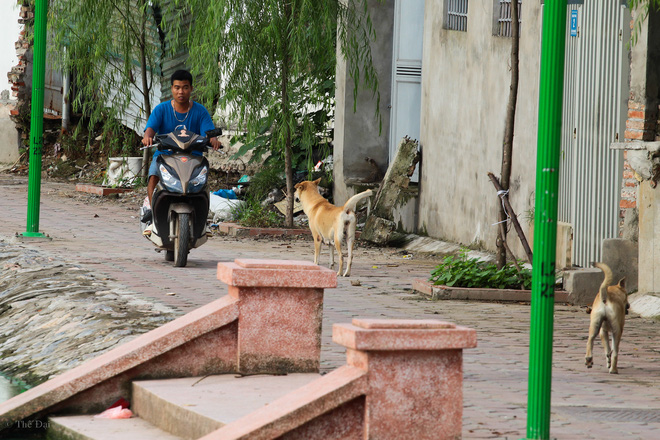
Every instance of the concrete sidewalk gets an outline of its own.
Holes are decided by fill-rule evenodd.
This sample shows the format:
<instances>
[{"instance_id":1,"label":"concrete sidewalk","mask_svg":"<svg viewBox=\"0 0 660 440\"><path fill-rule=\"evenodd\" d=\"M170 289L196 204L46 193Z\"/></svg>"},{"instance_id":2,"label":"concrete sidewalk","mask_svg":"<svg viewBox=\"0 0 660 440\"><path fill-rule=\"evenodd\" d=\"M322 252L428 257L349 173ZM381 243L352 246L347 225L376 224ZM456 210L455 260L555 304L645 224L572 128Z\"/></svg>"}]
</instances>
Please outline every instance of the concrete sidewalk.
<instances>
[{"instance_id":1,"label":"concrete sidewalk","mask_svg":"<svg viewBox=\"0 0 660 440\"><path fill-rule=\"evenodd\" d=\"M326 291L324 308L322 370L328 371L344 364L345 352L330 340L332 323L349 322L353 317L436 318L477 329L478 348L464 351L464 439L519 439L525 437L529 330L529 305L458 301L432 301L412 294L412 280L427 277L437 261L417 258L404 258L408 253L393 249L377 249L360 246L356 251L351 278L339 278L337 288ZM312 243L308 237L279 239L213 237L202 247L191 251L188 268L176 268L166 261L139 232L136 206L76 195L73 184L43 182L40 229L52 237L52 241L32 242L27 245L69 262L76 262L95 272L116 280L136 292L186 312L226 294L226 287L216 279L217 262L246 258L313 259ZM601 349L596 352L594 368L589 370L583 364L589 317L580 307L557 305L555 309L555 341L553 381L551 437L561 439L655 439L660 428L660 348L657 339L660 323L633 315L628 316L619 359L619 375L608 375ZM25 230L27 203L27 179L0 174L0 221L4 226L0 235L9 236ZM322 263L327 262L327 253L324 248Z\"/></svg>"}]
</instances>

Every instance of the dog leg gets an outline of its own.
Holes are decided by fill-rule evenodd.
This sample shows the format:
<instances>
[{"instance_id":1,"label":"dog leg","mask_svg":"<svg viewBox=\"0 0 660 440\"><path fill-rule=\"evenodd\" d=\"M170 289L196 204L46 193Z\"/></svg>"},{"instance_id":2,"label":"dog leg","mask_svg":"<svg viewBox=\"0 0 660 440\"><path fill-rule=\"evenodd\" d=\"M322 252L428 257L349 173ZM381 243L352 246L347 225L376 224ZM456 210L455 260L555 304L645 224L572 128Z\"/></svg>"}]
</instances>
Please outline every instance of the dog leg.
<instances>
[{"instance_id":1,"label":"dog leg","mask_svg":"<svg viewBox=\"0 0 660 440\"><path fill-rule=\"evenodd\" d=\"M330 266L328 266L332 269L333 268L335 263L334 260L334 249L332 244L330 243L328 243L328 247L330 255Z\"/></svg>"},{"instance_id":2,"label":"dog leg","mask_svg":"<svg viewBox=\"0 0 660 440\"><path fill-rule=\"evenodd\" d=\"M610 369L611 367L611 361L612 349L610 345L610 340L609 333L607 327L607 323L601 327L600 336L604 351L606 356L607 364L607 368Z\"/></svg>"},{"instance_id":3,"label":"dog leg","mask_svg":"<svg viewBox=\"0 0 660 440\"><path fill-rule=\"evenodd\" d=\"M617 368L619 345L622 335L622 331L614 328L612 330L612 346L613 346L611 354L611 364L609 367L609 374L618 374L618 370Z\"/></svg>"},{"instance_id":4,"label":"dog leg","mask_svg":"<svg viewBox=\"0 0 660 440\"><path fill-rule=\"evenodd\" d=\"M589 332L589 336L587 342L586 352L585 359L585 365L589 368L593 368L593 355L592 353L594 341L596 336L599 332L602 324L602 320L598 319L599 320L592 320L590 324Z\"/></svg>"},{"instance_id":5,"label":"dog leg","mask_svg":"<svg viewBox=\"0 0 660 440\"><path fill-rule=\"evenodd\" d=\"M347 265L346 270L343 276L346 277L350 276L352 264L353 254L354 240L355 236L354 233L354 229L350 228L347 235Z\"/></svg>"},{"instance_id":6,"label":"dog leg","mask_svg":"<svg viewBox=\"0 0 660 440\"><path fill-rule=\"evenodd\" d=\"M314 243L314 264L318 264L321 247L322 242L322 238L319 234L315 234L313 235Z\"/></svg>"},{"instance_id":7,"label":"dog leg","mask_svg":"<svg viewBox=\"0 0 660 440\"><path fill-rule=\"evenodd\" d=\"M339 237L335 237L335 247L337 251L339 260L339 265L338 269L337 276L340 276L343 266L343 254L341 248L341 241L337 238Z\"/></svg>"}]
</instances>

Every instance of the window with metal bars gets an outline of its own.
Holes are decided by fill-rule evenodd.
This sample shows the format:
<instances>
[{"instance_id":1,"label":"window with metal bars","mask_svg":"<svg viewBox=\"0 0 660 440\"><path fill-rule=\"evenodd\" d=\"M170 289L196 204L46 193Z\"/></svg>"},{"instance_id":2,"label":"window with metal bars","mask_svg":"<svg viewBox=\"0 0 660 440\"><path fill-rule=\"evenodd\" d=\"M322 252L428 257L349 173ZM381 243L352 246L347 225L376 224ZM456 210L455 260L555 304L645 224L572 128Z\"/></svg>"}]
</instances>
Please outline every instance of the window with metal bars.
<instances>
[{"instance_id":1,"label":"window with metal bars","mask_svg":"<svg viewBox=\"0 0 660 440\"><path fill-rule=\"evenodd\" d=\"M494 31L495 35L503 37L512 37L512 23L511 19L512 13L512 0L496 0L495 7L495 16L498 17ZM521 27L522 5L522 0L518 0L518 22Z\"/></svg>"},{"instance_id":2,"label":"window with metal bars","mask_svg":"<svg viewBox=\"0 0 660 440\"><path fill-rule=\"evenodd\" d=\"M467 31L468 0L445 0L445 29L461 31Z\"/></svg>"}]
</instances>

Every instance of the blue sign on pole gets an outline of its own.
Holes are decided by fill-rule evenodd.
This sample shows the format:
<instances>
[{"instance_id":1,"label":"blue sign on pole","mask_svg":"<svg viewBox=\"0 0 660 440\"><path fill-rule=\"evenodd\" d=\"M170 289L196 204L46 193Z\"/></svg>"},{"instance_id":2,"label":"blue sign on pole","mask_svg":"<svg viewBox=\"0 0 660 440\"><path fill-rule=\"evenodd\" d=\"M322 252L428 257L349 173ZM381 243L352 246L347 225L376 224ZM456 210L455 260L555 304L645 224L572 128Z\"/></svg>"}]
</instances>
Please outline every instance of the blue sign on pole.
<instances>
[{"instance_id":1,"label":"blue sign on pole","mask_svg":"<svg viewBox=\"0 0 660 440\"><path fill-rule=\"evenodd\" d=\"M576 10L571 10L570 31L570 36L575 37L577 36L578 20L578 11Z\"/></svg>"}]
</instances>

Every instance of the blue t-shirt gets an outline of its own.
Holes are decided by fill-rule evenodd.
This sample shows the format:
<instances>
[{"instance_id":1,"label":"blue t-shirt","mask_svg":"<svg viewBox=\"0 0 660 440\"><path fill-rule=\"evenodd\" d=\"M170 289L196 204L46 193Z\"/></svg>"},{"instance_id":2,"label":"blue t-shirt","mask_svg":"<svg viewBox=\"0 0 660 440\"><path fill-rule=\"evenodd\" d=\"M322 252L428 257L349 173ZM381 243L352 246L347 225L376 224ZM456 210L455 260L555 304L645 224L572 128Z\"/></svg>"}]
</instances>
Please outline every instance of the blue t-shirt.
<instances>
[{"instance_id":1,"label":"blue t-shirt","mask_svg":"<svg viewBox=\"0 0 660 440\"><path fill-rule=\"evenodd\" d=\"M209 113L203 105L193 101L193 105L188 114L184 113L175 112L170 99L157 105L152 112L148 120L145 128L152 128L158 134L166 134L178 129L185 129L200 135L204 136L206 132L215 128L213 121ZM157 150L154 154L154 158L163 153ZM202 153L196 151L191 154L202 155Z\"/></svg>"}]
</instances>

